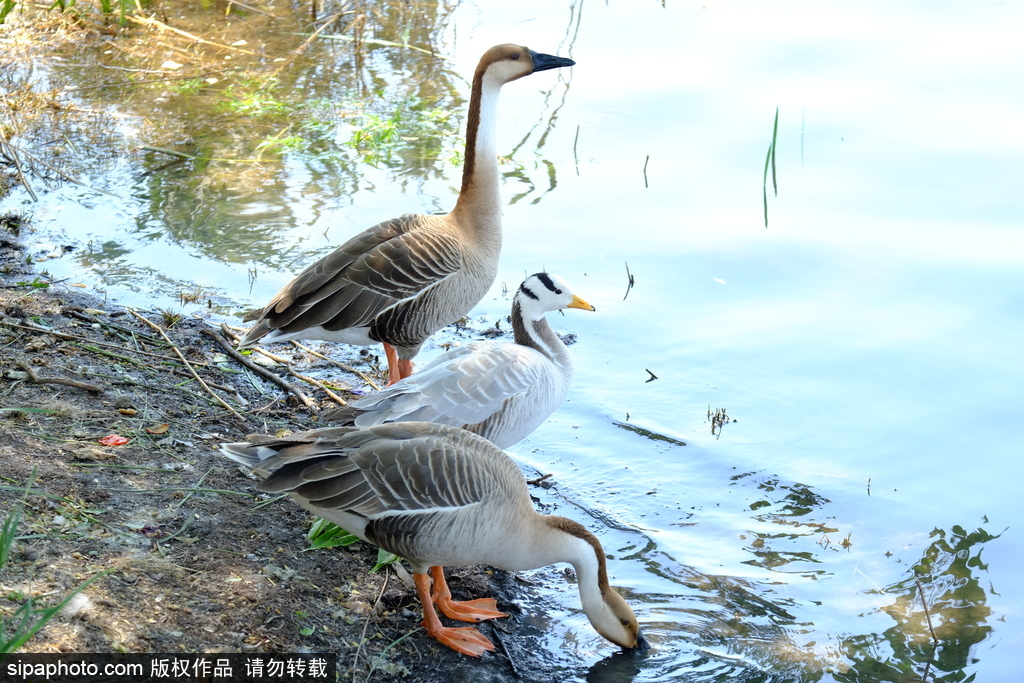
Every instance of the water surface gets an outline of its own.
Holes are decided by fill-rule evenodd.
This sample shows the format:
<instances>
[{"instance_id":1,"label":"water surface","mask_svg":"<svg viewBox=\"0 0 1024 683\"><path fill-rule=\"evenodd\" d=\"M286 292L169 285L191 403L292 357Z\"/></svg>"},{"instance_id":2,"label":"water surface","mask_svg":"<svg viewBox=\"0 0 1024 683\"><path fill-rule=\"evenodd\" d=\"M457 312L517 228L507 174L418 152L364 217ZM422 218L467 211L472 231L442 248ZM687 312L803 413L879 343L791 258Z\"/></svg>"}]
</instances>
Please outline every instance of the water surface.
<instances>
[{"instance_id":1,"label":"water surface","mask_svg":"<svg viewBox=\"0 0 1024 683\"><path fill-rule=\"evenodd\" d=\"M598 311L552 317L559 331L576 333L576 383L564 408L512 452L557 482L541 502L594 528L607 548L612 581L635 604L655 649L643 659L618 658L589 626L559 568L537 572L549 617L538 626L549 666L566 680L822 681L1017 680L1016 654L1024 646L1017 494L1021 475L1022 344L1024 340L1023 121L1024 9L1009 3L613 2L478 2L425 7L411 43L433 46L440 57L378 45L356 67L345 44L325 44L289 69L277 97L316 101L328 126L300 132L313 142L264 165L189 164L141 177L168 158L152 151L99 163L92 181L117 199L66 186L33 203L17 193L3 205L31 207L42 238L81 247L46 267L125 300L181 308L178 292L198 287L233 311L261 304L301 266L364 227L396 214L450 209L458 188L459 133L471 70L484 48L510 40L578 60L571 72L538 74L504 88L499 132L505 178L505 244L498 282L473 316L490 322L508 314L509 292L528 274L545 268L563 275ZM413 99L420 112L447 111L447 121L418 123L418 141L377 160L345 145L365 120L345 116L355 106L390 117L388 105ZM188 149L244 158L257 154L250 138L213 129L193 136ZM768 184L766 228L763 169L777 107L777 197ZM254 116L253 137L278 134L278 122ZM202 99L179 93L183 129ZM732 419L713 435L708 415L721 409Z\"/></svg>"}]
</instances>

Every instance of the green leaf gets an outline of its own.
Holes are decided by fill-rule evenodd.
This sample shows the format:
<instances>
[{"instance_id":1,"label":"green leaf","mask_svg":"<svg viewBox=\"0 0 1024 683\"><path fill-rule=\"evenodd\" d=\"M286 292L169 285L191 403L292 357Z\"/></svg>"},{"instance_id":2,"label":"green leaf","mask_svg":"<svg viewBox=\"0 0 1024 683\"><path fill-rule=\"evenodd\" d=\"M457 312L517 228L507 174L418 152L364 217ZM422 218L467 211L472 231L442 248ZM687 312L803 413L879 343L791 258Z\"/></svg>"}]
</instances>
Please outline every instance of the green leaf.
<instances>
[{"instance_id":1,"label":"green leaf","mask_svg":"<svg viewBox=\"0 0 1024 683\"><path fill-rule=\"evenodd\" d=\"M378 548L377 564L370 570L370 573L374 573L384 566L395 562L401 559L400 557L381 548Z\"/></svg>"},{"instance_id":2,"label":"green leaf","mask_svg":"<svg viewBox=\"0 0 1024 683\"><path fill-rule=\"evenodd\" d=\"M307 550L351 545L361 539L325 519L319 518L313 523L306 537L311 541L310 546Z\"/></svg>"}]
</instances>

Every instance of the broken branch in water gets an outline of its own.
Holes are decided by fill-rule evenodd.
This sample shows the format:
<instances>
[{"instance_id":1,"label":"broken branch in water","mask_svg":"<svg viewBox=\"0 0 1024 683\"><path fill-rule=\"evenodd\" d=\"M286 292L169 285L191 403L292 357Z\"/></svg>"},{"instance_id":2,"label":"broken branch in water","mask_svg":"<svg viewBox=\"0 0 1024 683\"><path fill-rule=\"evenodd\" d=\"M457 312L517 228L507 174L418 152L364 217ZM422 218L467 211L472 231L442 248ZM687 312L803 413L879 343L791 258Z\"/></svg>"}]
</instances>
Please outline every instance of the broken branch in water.
<instances>
[{"instance_id":1,"label":"broken branch in water","mask_svg":"<svg viewBox=\"0 0 1024 683\"><path fill-rule=\"evenodd\" d=\"M922 603L932 641L932 651L926 666L925 671L921 678L922 681L926 681L930 672L930 668L932 660L939 645L939 641L935 634L927 602L924 593L922 583L918 577L915 580Z\"/></svg>"},{"instance_id":2,"label":"broken branch in water","mask_svg":"<svg viewBox=\"0 0 1024 683\"><path fill-rule=\"evenodd\" d=\"M7 148L9 155L5 155L14 163L16 169L16 173L22 185L26 190L34 201L38 202L38 197L25 177L23 171L18 154L18 149L6 141L1 132L0 135L0 144Z\"/></svg>"},{"instance_id":3,"label":"broken branch in water","mask_svg":"<svg viewBox=\"0 0 1024 683\"><path fill-rule=\"evenodd\" d=\"M117 198L119 198L118 195L91 186L84 183L76 178L45 162L31 154L25 150L6 141L2 143L10 150L19 152L32 162L40 165L63 178L67 181L85 188L91 191ZM26 185L35 200L35 195L27 185ZM20 164L18 168L20 172Z\"/></svg>"},{"instance_id":4,"label":"broken branch in water","mask_svg":"<svg viewBox=\"0 0 1024 683\"><path fill-rule=\"evenodd\" d=\"M530 480L528 480L525 482L529 485L539 485L540 483L553 476L550 472L537 478Z\"/></svg>"},{"instance_id":5,"label":"broken branch in water","mask_svg":"<svg viewBox=\"0 0 1024 683\"><path fill-rule=\"evenodd\" d=\"M256 57L259 57L256 53L234 46L226 45L210 41L182 30L178 29L152 18L135 16L130 14L125 14L125 18L136 23L147 26L151 26L175 33L194 41L227 50L241 53Z\"/></svg>"},{"instance_id":6,"label":"broken branch in water","mask_svg":"<svg viewBox=\"0 0 1024 683\"><path fill-rule=\"evenodd\" d=\"M628 266L628 262L625 262L625 265L627 273L628 281L626 293L624 296L623 301L625 301L628 295L635 284L635 279Z\"/></svg>"}]
</instances>

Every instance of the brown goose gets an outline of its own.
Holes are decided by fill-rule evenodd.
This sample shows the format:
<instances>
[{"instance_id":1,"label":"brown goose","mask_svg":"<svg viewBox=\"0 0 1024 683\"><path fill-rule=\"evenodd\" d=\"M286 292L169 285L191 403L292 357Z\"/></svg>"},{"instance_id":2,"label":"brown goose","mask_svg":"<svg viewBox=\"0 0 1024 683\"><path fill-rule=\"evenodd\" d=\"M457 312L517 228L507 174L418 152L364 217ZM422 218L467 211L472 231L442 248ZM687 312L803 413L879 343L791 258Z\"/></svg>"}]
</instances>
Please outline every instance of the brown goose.
<instances>
[{"instance_id":1,"label":"brown goose","mask_svg":"<svg viewBox=\"0 0 1024 683\"><path fill-rule=\"evenodd\" d=\"M511 308L515 341L474 341L447 352L413 375L385 389L324 415L322 419L365 427L392 422L425 421L461 427L485 437L499 448L508 448L530 434L564 401L571 384L573 369L570 353L546 321L545 312L569 308L594 311L594 307L573 293L568 284L557 274L537 273L527 278L517 291Z\"/></svg>"},{"instance_id":2,"label":"brown goose","mask_svg":"<svg viewBox=\"0 0 1024 683\"><path fill-rule=\"evenodd\" d=\"M383 341L389 367L389 384L412 373L412 360L425 340L434 332L466 315L488 290L496 275L501 244L501 208L495 125L499 91L504 84L538 71L574 65L573 60L539 53L522 46L507 44L493 47L483 54L474 75L468 117L462 186L455 208L447 215L412 214L385 221L354 236L335 251L311 265L282 288L265 308L246 317L257 322L240 341L240 349L262 342L315 339L365 345Z\"/></svg>"},{"instance_id":3,"label":"brown goose","mask_svg":"<svg viewBox=\"0 0 1024 683\"><path fill-rule=\"evenodd\" d=\"M286 493L303 507L366 540L406 559L412 566L427 633L457 651L476 657L494 648L492 642L473 627L443 627L433 606L450 618L471 623L504 616L493 599L453 602L441 567L486 564L511 570L526 570L566 561L575 567L582 605L592 625L603 637L627 649L648 648L632 608L609 586L603 549L596 537L580 524L564 517L540 515L533 509L521 470L508 456L484 438L461 429L432 423L406 422L359 429L343 427L314 430L278 439L267 436L250 436L248 442L222 445L222 453L264 477L258 488L270 493Z\"/></svg>"}]
</instances>

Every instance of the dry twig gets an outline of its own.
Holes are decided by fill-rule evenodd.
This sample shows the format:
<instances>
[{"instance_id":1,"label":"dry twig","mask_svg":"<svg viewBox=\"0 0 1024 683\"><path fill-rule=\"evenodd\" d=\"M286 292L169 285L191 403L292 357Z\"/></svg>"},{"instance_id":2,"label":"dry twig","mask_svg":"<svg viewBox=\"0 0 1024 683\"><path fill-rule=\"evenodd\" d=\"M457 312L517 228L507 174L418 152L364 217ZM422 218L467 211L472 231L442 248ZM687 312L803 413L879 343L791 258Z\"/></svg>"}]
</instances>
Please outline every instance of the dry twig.
<instances>
[{"instance_id":1,"label":"dry twig","mask_svg":"<svg viewBox=\"0 0 1024 683\"><path fill-rule=\"evenodd\" d=\"M146 26L152 26L175 33L194 41L223 49L237 52L253 56L258 56L256 53L236 47L222 44L207 40L182 30L170 26L156 19L126 14L125 18L136 23Z\"/></svg>"},{"instance_id":2,"label":"dry twig","mask_svg":"<svg viewBox=\"0 0 1024 683\"><path fill-rule=\"evenodd\" d=\"M326 361L347 372L349 372L358 376L375 390L379 391L381 387L372 379L368 376L354 367L341 363L294 340L290 342L296 347L316 357ZM236 332L246 331L242 328L234 327L226 324L222 324L221 328L228 337L233 341L237 343L241 337ZM259 349L254 349L257 351L263 351ZM343 401L342 405L347 405Z\"/></svg>"},{"instance_id":3,"label":"dry twig","mask_svg":"<svg viewBox=\"0 0 1024 683\"><path fill-rule=\"evenodd\" d=\"M23 360L17 360L16 365L28 374L29 378L34 382L40 384L58 384L83 389L93 393L101 393L103 389L98 386L74 380L62 378L45 378L39 377L32 367Z\"/></svg>"},{"instance_id":4,"label":"dry twig","mask_svg":"<svg viewBox=\"0 0 1024 683\"><path fill-rule=\"evenodd\" d=\"M376 610L388 584L390 573L385 566L385 575L383 583L377 597L365 619L363 631L352 660L353 681L355 681L356 673L356 666L361 649L366 637L366 633L370 622L370 618Z\"/></svg>"},{"instance_id":5,"label":"dry twig","mask_svg":"<svg viewBox=\"0 0 1024 683\"><path fill-rule=\"evenodd\" d=\"M132 315L145 323L160 334L163 338L171 347L177 356L198 382L215 400L241 421L246 422L246 419L211 389L195 370L183 355L180 350L167 336L161 328L142 316L132 309L127 309Z\"/></svg>"},{"instance_id":6,"label":"dry twig","mask_svg":"<svg viewBox=\"0 0 1024 683\"><path fill-rule=\"evenodd\" d=\"M268 370L257 365L243 356L221 335L212 330L204 329L200 332L211 337L237 362L275 384L286 391L294 395L309 409L315 412L317 407L314 401L307 396L300 390Z\"/></svg>"},{"instance_id":7,"label":"dry twig","mask_svg":"<svg viewBox=\"0 0 1024 683\"><path fill-rule=\"evenodd\" d=\"M290 362L285 358L271 353L261 348L255 348L252 350L284 366L287 371L294 377L304 382L311 384L325 392L329 397L343 406L347 405L346 401L337 395L321 382L315 379L297 372L292 368Z\"/></svg>"},{"instance_id":8,"label":"dry twig","mask_svg":"<svg viewBox=\"0 0 1024 683\"><path fill-rule=\"evenodd\" d=\"M380 391L380 386L364 373L348 365L339 362L330 358L323 354L311 349L296 341L290 342L298 348L312 355L328 362L346 371L354 374L358 376L375 390Z\"/></svg>"},{"instance_id":9,"label":"dry twig","mask_svg":"<svg viewBox=\"0 0 1024 683\"><path fill-rule=\"evenodd\" d=\"M25 177L23 171L18 154L18 149L8 143L4 137L0 134L0 144L7 148L9 155L5 155L14 163L17 175L22 185L27 191L34 201L38 202L38 197Z\"/></svg>"}]
</instances>

